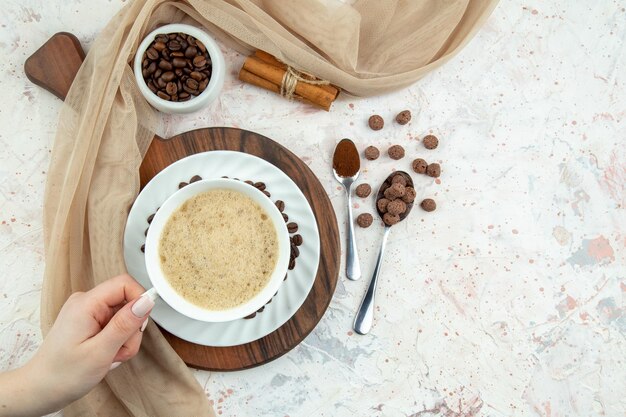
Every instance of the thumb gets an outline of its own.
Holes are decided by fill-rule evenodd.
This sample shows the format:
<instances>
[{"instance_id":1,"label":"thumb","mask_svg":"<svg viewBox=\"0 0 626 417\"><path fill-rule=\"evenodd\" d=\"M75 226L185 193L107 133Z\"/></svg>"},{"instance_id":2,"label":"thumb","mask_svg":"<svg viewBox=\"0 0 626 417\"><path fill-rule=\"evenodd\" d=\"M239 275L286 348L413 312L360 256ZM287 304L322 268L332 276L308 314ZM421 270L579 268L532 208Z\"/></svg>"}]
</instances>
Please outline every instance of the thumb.
<instances>
[{"instance_id":1,"label":"thumb","mask_svg":"<svg viewBox=\"0 0 626 417\"><path fill-rule=\"evenodd\" d=\"M96 337L98 345L114 356L125 342L139 330L144 322L146 317L151 310L155 303L149 295L144 294L133 303L128 303L116 313L102 330Z\"/></svg>"}]
</instances>

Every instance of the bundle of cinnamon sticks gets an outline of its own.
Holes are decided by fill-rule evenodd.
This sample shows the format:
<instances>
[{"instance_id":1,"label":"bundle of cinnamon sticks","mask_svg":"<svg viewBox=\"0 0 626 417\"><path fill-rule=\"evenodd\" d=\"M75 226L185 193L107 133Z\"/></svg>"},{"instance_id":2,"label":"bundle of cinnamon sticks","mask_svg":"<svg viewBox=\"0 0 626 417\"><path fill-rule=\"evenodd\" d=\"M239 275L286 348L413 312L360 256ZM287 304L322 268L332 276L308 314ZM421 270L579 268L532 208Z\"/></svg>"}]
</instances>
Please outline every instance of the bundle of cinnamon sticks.
<instances>
[{"instance_id":1,"label":"bundle of cinnamon sticks","mask_svg":"<svg viewBox=\"0 0 626 417\"><path fill-rule=\"evenodd\" d=\"M253 55L247 58L239 74L239 79L246 82L279 94L285 95L285 73L295 74L293 70L270 54L263 51L257 50ZM301 101L307 102L328 111L339 93L339 89L312 76L295 71L297 78L288 81L293 81L295 86L292 97Z\"/></svg>"}]
</instances>

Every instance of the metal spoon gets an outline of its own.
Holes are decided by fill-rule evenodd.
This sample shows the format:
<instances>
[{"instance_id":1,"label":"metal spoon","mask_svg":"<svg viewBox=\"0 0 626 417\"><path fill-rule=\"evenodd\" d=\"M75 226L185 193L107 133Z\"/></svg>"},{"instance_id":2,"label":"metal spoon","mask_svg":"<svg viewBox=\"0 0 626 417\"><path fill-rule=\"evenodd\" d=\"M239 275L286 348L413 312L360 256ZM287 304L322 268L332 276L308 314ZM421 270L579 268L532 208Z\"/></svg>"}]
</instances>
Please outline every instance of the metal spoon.
<instances>
[{"instance_id":1,"label":"metal spoon","mask_svg":"<svg viewBox=\"0 0 626 417\"><path fill-rule=\"evenodd\" d=\"M383 257L388 236L392 226L385 224L385 228L382 242L376 263L375 269L366 293L361 303L354 322L354 330L358 333L363 335L368 333L372 327L374 311L375 294L379 275L381 270ZM387 177L379 189L377 194L376 201L384 197L384 191L391 186L393 178L397 175L401 175L405 178L407 187L413 187L413 181L408 173L401 171L396 171ZM413 202L405 204L407 207L405 212L399 215L401 221L407 217L413 206ZM376 208L379 215L382 218L384 214L378 208L378 203Z\"/></svg>"},{"instance_id":2,"label":"metal spoon","mask_svg":"<svg viewBox=\"0 0 626 417\"><path fill-rule=\"evenodd\" d=\"M333 157L333 173L337 181L343 185L347 195L347 203L348 219L347 223L346 274L348 279L353 280L358 280L361 276L361 274L354 231L354 223L352 209L352 198L351 187L358 177L360 172L360 159L358 151L354 143L349 139L342 139L337 145ZM346 169L346 165L338 162L350 158L354 161L357 161L356 166L351 166Z\"/></svg>"}]
</instances>

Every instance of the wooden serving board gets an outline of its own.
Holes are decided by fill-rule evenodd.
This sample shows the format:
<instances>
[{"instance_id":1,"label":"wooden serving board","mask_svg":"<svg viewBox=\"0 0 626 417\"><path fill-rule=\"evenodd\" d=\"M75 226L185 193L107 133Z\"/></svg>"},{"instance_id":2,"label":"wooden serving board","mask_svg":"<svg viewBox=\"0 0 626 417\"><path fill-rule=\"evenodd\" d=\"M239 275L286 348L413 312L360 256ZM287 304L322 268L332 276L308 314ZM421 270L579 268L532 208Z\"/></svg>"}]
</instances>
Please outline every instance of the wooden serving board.
<instances>
[{"instance_id":1,"label":"wooden serving board","mask_svg":"<svg viewBox=\"0 0 626 417\"><path fill-rule=\"evenodd\" d=\"M235 347L208 347L187 342L161 329L163 334L174 349L188 365L199 369L225 371L241 370L261 365L279 357L294 348L314 329L328 307L336 286L339 271L340 255L339 233L335 215L330 201L318 179L303 161L283 146L268 138L253 132L232 128L221 127L199 129L181 134L166 140L155 135L140 168L140 179L142 188L160 171L177 160L196 153L215 150L230 150L244 152L263 158L281 169L295 182L305 195L316 217L320 235L321 254L319 266L312 290L299 310L280 328L259 340ZM34 83L48 90L63 100L85 56L77 37L68 33L57 33L25 62L26 76Z\"/></svg>"}]
</instances>

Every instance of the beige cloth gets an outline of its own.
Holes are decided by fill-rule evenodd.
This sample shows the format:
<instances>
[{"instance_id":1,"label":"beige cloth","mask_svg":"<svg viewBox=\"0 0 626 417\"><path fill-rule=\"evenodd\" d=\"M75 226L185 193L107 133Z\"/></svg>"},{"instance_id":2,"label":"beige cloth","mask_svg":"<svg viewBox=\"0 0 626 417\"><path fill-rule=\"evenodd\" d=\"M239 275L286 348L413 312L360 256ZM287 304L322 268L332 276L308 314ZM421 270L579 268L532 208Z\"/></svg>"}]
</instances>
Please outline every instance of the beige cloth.
<instances>
[{"instance_id":1,"label":"beige cloth","mask_svg":"<svg viewBox=\"0 0 626 417\"><path fill-rule=\"evenodd\" d=\"M45 234L46 266L42 302L42 329L46 334L70 292L84 290L124 271L122 237L127 214L139 190L138 168L152 138L159 118L138 93L129 64L142 37L154 27L167 23L188 20L204 26L229 45L241 50L263 49L298 69L328 80L352 94L362 96L377 94L409 85L448 59L468 41L495 6L496 0L362 0L350 5L334 0L189 0L185 2L147 0L132 2L113 18L90 50L63 106L50 167L45 198ZM146 332L140 353L135 358L112 373L87 396L66 408L66 416L191 416L198 417L214 415L203 390L152 323Z\"/></svg>"}]
</instances>

